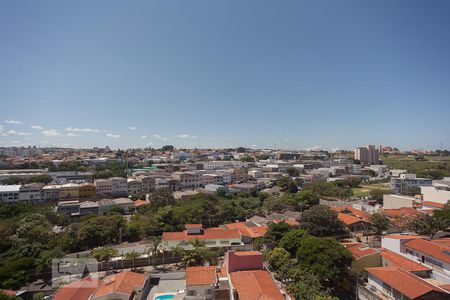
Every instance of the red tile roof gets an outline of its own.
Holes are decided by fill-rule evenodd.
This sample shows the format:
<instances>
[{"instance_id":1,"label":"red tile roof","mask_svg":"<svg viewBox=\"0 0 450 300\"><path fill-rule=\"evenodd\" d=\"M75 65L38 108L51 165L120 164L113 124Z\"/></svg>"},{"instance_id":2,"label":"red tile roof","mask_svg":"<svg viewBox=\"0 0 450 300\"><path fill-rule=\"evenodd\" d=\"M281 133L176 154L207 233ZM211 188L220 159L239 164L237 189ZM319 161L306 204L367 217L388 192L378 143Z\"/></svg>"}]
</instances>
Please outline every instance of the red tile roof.
<instances>
[{"instance_id":1,"label":"red tile roof","mask_svg":"<svg viewBox=\"0 0 450 300\"><path fill-rule=\"evenodd\" d=\"M262 255L262 253L258 251L235 251L234 254L236 256L251 256L255 255L260 256Z\"/></svg>"},{"instance_id":2,"label":"red tile roof","mask_svg":"<svg viewBox=\"0 0 450 300\"><path fill-rule=\"evenodd\" d=\"M274 223L279 223L283 222L293 227L296 227L300 225L301 224L297 221L292 219L285 219L283 220L274 220Z\"/></svg>"},{"instance_id":3,"label":"red tile roof","mask_svg":"<svg viewBox=\"0 0 450 300\"><path fill-rule=\"evenodd\" d=\"M347 206L333 207L331 209L339 213L347 213L344 211L348 211L354 216L367 222L369 222L369 219L370 215L362 210L356 209L349 205L345 205Z\"/></svg>"},{"instance_id":4,"label":"red tile roof","mask_svg":"<svg viewBox=\"0 0 450 300\"><path fill-rule=\"evenodd\" d=\"M133 202L133 203L135 207L139 207L144 205L148 205L149 203L147 201L143 200L137 200Z\"/></svg>"},{"instance_id":5,"label":"red tile roof","mask_svg":"<svg viewBox=\"0 0 450 300\"><path fill-rule=\"evenodd\" d=\"M437 208L443 208L445 204L436 202L428 201L424 201L421 203L425 206Z\"/></svg>"},{"instance_id":6,"label":"red tile roof","mask_svg":"<svg viewBox=\"0 0 450 300\"><path fill-rule=\"evenodd\" d=\"M338 213L338 219L340 220L347 225L351 225L356 224L361 222L365 222L363 220L348 214L342 213Z\"/></svg>"},{"instance_id":7,"label":"red tile roof","mask_svg":"<svg viewBox=\"0 0 450 300\"><path fill-rule=\"evenodd\" d=\"M120 293L130 295L136 287L142 288L145 284L146 278L145 276L134 272L123 272L105 277L98 288L93 295L93 300L95 297L99 297L115 293Z\"/></svg>"},{"instance_id":8,"label":"red tile roof","mask_svg":"<svg viewBox=\"0 0 450 300\"><path fill-rule=\"evenodd\" d=\"M255 226L251 227L247 226L245 222L238 222L234 223L231 223L223 225L228 229L238 229L240 232L242 236L247 236L253 238L263 237L269 228L266 226Z\"/></svg>"},{"instance_id":9,"label":"red tile roof","mask_svg":"<svg viewBox=\"0 0 450 300\"><path fill-rule=\"evenodd\" d=\"M401 239L417 239L424 238L424 236L411 234L404 234L406 235L400 234L392 234L384 236L384 238Z\"/></svg>"},{"instance_id":10,"label":"red tile roof","mask_svg":"<svg viewBox=\"0 0 450 300\"><path fill-rule=\"evenodd\" d=\"M409 217L414 217L422 213L413 208L409 207L401 207L403 208L393 209L382 209L382 210L387 216L392 217L402 217L400 218L406 217L411 218Z\"/></svg>"},{"instance_id":11,"label":"red tile roof","mask_svg":"<svg viewBox=\"0 0 450 300\"><path fill-rule=\"evenodd\" d=\"M413 249L426 255L431 256L438 260L448 263L450 263L450 246L440 243L435 243L435 242L423 239L415 239L405 243L404 245L409 248Z\"/></svg>"},{"instance_id":12,"label":"red tile roof","mask_svg":"<svg viewBox=\"0 0 450 300\"><path fill-rule=\"evenodd\" d=\"M93 294L98 287L100 285L101 281L95 278L94 279L90 277L84 278L65 285L60 288L55 294L53 300L87 300L91 294Z\"/></svg>"},{"instance_id":13,"label":"red tile roof","mask_svg":"<svg viewBox=\"0 0 450 300\"><path fill-rule=\"evenodd\" d=\"M2 294L10 296L15 296L16 294L16 292L11 290L1 289L0 290L0 294Z\"/></svg>"},{"instance_id":14,"label":"red tile roof","mask_svg":"<svg viewBox=\"0 0 450 300\"><path fill-rule=\"evenodd\" d=\"M409 272L413 272L430 271L431 269L419 263L409 259L401 255L391 251L387 250L382 250L381 255L384 261L391 267L396 267L404 270Z\"/></svg>"},{"instance_id":15,"label":"red tile roof","mask_svg":"<svg viewBox=\"0 0 450 300\"><path fill-rule=\"evenodd\" d=\"M375 249L369 247L364 244L355 242L351 242L349 243L341 243L342 245L348 249L356 260L361 258L364 257L375 254L379 252Z\"/></svg>"},{"instance_id":16,"label":"red tile roof","mask_svg":"<svg viewBox=\"0 0 450 300\"><path fill-rule=\"evenodd\" d=\"M415 299L433 291L445 294L449 294L444 290L430 283L411 273L395 268L387 267L382 267L380 268L366 268L367 271L401 293L411 299Z\"/></svg>"},{"instance_id":17,"label":"red tile roof","mask_svg":"<svg viewBox=\"0 0 450 300\"><path fill-rule=\"evenodd\" d=\"M216 271L216 267L214 266L202 266L198 267L187 267L186 270L186 284L187 286L198 285L212 285L216 283L217 281Z\"/></svg>"},{"instance_id":18,"label":"red tile roof","mask_svg":"<svg viewBox=\"0 0 450 300\"><path fill-rule=\"evenodd\" d=\"M254 270L250 271L242 271L234 272L230 273L231 280L233 285L237 292L238 296L240 300L284 300L284 298L276 284L273 281L270 275L267 271L263 270Z\"/></svg>"},{"instance_id":19,"label":"red tile roof","mask_svg":"<svg viewBox=\"0 0 450 300\"><path fill-rule=\"evenodd\" d=\"M233 238L236 239L240 239L241 235L238 229L231 229L213 228L209 228L204 230L202 234L189 234L185 231L181 232L163 232L162 239L165 241L169 241L174 240L176 241L200 239L202 240L207 239L229 239Z\"/></svg>"}]
</instances>

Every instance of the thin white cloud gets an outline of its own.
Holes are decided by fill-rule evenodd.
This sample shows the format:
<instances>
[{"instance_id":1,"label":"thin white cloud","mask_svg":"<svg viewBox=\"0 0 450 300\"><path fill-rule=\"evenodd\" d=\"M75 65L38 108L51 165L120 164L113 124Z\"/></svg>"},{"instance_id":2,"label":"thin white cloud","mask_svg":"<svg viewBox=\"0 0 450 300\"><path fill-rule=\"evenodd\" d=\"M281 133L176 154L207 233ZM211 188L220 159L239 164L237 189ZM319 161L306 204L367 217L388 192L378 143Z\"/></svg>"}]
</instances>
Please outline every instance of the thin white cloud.
<instances>
[{"instance_id":1,"label":"thin white cloud","mask_svg":"<svg viewBox=\"0 0 450 300\"><path fill-rule=\"evenodd\" d=\"M106 136L110 138L119 138L122 136L118 134L107 133Z\"/></svg>"},{"instance_id":2,"label":"thin white cloud","mask_svg":"<svg viewBox=\"0 0 450 300\"><path fill-rule=\"evenodd\" d=\"M189 138L189 135L187 134L180 134L179 133L178 138Z\"/></svg>"},{"instance_id":3,"label":"thin white cloud","mask_svg":"<svg viewBox=\"0 0 450 300\"><path fill-rule=\"evenodd\" d=\"M146 145L150 146L155 145L151 142L147 143Z\"/></svg>"},{"instance_id":4,"label":"thin white cloud","mask_svg":"<svg viewBox=\"0 0 450 300\"><path fill-rule=\"evenodd\" d=\"M79 136L79 134L73 133L71 132L66 135L69 137L75 137Z\"/></svg>"},{"instance_id":5,"label":"thin white cloud","mask_svg":"<svg viewBox=\"0 0 450 300\"><path fill-rule=\"evenodd\" d=\"M98 129L88 128L77 128L69 127L65 129L66 131L75 132L92 132L99 133L102 131Z\"/></svg>"},{"instance_id":6,"label":"thin white cloud","mask_svg":"<svg viewBox=\"0 0 450 300\"><path fill-rule=\"evenodd\" d=\"M132 126L128 129L132 130L136 130L137 128L134 126Z\"/></svg>"},{"instance_id":7,"label":"thin white cloud","mask_svg":"<svg viewBox=\"0 0 450 300\"><path fill-rule=\"evenodd\" d=\"M42 134L46 136L53 137L59 136L62 134L58 132L58 131L54 129L49 129L51 130L46 130L42 131Z\"/></svg>"},{"instance_id":8,"label":"thin white cloud","mask_svg":"<svg viewBox=\"0 0 450 300\"><path fill-rule=\"evenodd\" d=\"M159 136L161 135L155 134L152 136L156 139L165 141L169 141L170 139L170 138Z\"/></svg>"},{"instance_id":9,"label":"thin white cloud","mask_svg":"<svg viewBox=\"0 0 450 300\"><path fill-rule=\"evenodd\" d=\"M0 132L3 131L4 128L3 125L0 125Z\"/></svg>"},{"instance_id":10,"label":"thin white cloud","mask_svg":"<svg viewBox=\"0 0 450 300\"><path fill-rule=\"evenodd\" d=\"M10 130L6 132L6 134L11 135L24 136L28 136L33 134L26 132L19 132L14 130Z\"/></svg>"},{"instance_id":11,"label":"thin white cloud","mask_svg":"<svg viewBox=\"0 0 450 300\"><path fill-rule=\"evenodd\" d=\"M17 120L11 119L10 120L4 121L4 123L11 124L23 124L23 122Z\"/></svg>"},{"instance_id":12,"label":"thin white cloud","mask_svg":"<svg viewBox=\"0 0 450 300\"><path fill-rule=\"evenodd\" d=\"M16 140L11 142L13 144L20 144L21 142Z\"/></svg>"},{"instance_id":13,"label":"thin white cloud","mask_svg":"<svg viewBox=\"0 0 450 300\"><path fill-rule=\"evenodd\" d=\"M146 139L148 137L144 135L140 137L143 139Z\"/></svg>"},{"instance_id":14,"label":"thin white cloud","mask_svg":"<svg viewBox=\"0 0 450 300\"><path fill-rule=\"evenodd\" d=\"M196 139L198 137L194 135L189 137L192 139Z\"/></svg>"},{"instance_id":15,"label":"thin white cloud","mask_svg":"<svg viewBox=\"0 0 450 300\"><path fill-rule=\"evenodd\" d=\"M33 129L42 130L45 128L39 125L32 125L31 128Z\"/></svg>"}]
</instances>

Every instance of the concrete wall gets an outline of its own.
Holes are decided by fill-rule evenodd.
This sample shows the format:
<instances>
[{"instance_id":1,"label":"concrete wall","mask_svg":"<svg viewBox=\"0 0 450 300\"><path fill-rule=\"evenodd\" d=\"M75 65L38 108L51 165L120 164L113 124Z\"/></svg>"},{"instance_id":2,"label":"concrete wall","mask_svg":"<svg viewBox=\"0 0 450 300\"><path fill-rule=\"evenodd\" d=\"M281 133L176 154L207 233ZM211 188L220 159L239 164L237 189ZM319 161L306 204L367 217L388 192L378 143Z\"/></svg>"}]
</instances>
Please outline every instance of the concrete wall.
<instances>
[{"instance_id":1,"label":"concrete wall","mask_svg":"<svg viewBox=\"0 0 450 300\"><path fill-rule=\"evenodd\" d=\"M402 196L393 194L388 194L390 195L383 195L383 208L390 209L397 209L403 207L412 207L415 200L413 197Z\"/></svg>"},{"instance_id":2,"label":"concrete wall","mask_svg":"<svg viewBox=\"0 0 450 300\"><path fill-rule=\"evenodd\" d=\"M421 188L421 192L423 195L423 200L426 201L430 201L445 204L449 201L450 201L450 191L437 189L436 187L432 186L422 186Z\"/></svg>"}]
</instances>

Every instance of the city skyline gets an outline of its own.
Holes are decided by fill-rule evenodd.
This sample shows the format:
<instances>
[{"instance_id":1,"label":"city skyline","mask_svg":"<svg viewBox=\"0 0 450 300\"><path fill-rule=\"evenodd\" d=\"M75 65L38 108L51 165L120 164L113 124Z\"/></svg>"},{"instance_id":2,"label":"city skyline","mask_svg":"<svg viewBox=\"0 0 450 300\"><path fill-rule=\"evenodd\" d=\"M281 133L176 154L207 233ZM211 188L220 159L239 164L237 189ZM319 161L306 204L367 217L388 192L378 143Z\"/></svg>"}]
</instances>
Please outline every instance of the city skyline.
<instances>
[{"instance_id":1,"label":"city skyline","mask_svg":"<svg viewBox=\"0 0 450 300\"><path fill-rule=\"evenodd\" d=\"M326 1L322 3L290 1L283 4L257 1L241 2L141 2L127 3L112 1L61 3L46 1L22 3L0 2L0 91L0 147L27 145L74 147L103 147L108 145L112 148L157 147L167 144L189 148L211 148L234 147L300 149L320 146L324 149L350 149L367 144L388 145L406 150L450 148L450 123L448 119L450 108L450 41L447 37L450 23L446 13L450 7L449 1L435 1L431 4L420 1L379 1L371 3L356 1Z\"/></svg>"}]
</instances>

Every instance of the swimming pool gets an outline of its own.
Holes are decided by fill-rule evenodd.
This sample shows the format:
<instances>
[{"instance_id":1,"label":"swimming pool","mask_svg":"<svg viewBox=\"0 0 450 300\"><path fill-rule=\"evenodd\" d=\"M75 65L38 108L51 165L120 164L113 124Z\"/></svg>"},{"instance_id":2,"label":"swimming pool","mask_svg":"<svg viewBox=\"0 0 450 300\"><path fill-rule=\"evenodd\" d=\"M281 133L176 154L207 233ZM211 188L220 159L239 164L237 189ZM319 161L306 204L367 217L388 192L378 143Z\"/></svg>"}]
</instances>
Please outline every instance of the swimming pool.
<instances>
[{"instance_id":1,"label":"swimming pool","mask_svg":"<svg viewBox=\"0 0 450 300\"><path fill-rule=\"evenodd\" d=\"M164 295L159 295L154 298L154 300L160 300L173 299L174 297L174 295L172 294L166 294Z\"/></svg>"}]
</instances>

